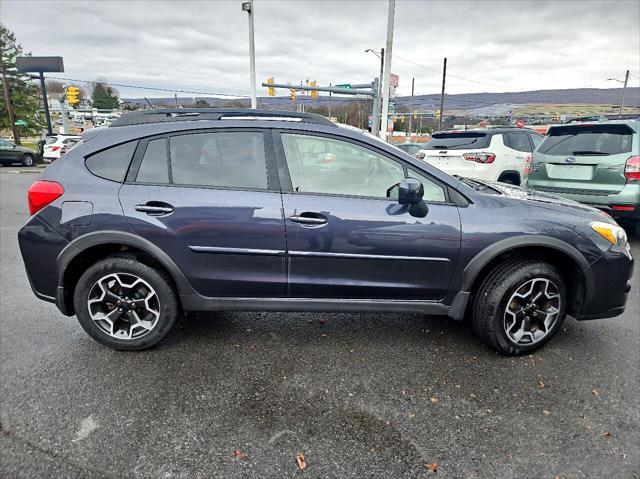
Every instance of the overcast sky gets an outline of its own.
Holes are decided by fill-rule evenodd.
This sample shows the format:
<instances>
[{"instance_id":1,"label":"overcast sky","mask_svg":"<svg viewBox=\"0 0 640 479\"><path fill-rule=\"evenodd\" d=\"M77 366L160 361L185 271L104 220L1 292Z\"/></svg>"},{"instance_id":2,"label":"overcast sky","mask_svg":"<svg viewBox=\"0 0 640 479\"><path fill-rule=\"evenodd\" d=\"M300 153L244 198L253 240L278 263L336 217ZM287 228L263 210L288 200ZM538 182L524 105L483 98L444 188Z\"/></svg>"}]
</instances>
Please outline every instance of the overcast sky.
<instances>
[{"instance_id":1,"label":"overcast sky","mask_svg":"<svg viewBox=\"0 0 640 479\"><path fill-rule=\"evenodd\" d=\"M392 71L400 75L399 94L410 94L411 78L415 76L416 94L436 93L440 89L442 57L448 57L447 93L520 91L538 89L591 87L606 88L619 86L606 78L622 78L626 69L632 70L631 86L640 85L640 0L595 2L582 0L550 1L397 1ZM0 0L0 21L16 33L25 50L36 55L63 55L67 79L93 80L101 76L114 83L218 93L249 95L247 14L241 11L241 0L160 1L54 1ZM308 78L321 84L370 82L379 72L379 60L365 49L380 49L386 42L387 1L293 1L255 0L256 63L258 84L272 75L278 83L297 83ZM172 96L168 93L119 87L122 96ZM258 87L258 95L266 95L266 89Z\"/></svg>"}]
</instances>

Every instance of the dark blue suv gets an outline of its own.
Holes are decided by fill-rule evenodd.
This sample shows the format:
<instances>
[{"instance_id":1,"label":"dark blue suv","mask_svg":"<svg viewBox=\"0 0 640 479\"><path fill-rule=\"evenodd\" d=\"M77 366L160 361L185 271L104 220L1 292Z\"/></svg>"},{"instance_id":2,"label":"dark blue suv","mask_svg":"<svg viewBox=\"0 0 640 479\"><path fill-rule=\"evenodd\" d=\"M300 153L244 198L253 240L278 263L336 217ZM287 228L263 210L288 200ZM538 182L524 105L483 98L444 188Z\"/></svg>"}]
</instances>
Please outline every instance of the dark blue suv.
<instances>
[{"instance_id":1,"label":"dark blue suv","mask_svg":"<svg viewBox=\"0 0 640 479\"><path fill-rule=\"evenodd\" d=\"M630 287L633 261L624 231L605 213L574 202L509 186L450 176L362 131L341 127L320 116L290 112L247 110L176 109L130 112L108 127L85 132L83 141L46 169L29 190L30 219L19 233L19 243L32 288L39 299L54 302L64 315L76 315L85 331L99 342L114 349L139 350L155 345L169 331L183 311L240 310L406 312L448 316L459 321L469 316L477 336L504 354L520 354L540 347L559 330L566 314L582 320L617 316L623 312Z\"/></svg>"}]
</instances>

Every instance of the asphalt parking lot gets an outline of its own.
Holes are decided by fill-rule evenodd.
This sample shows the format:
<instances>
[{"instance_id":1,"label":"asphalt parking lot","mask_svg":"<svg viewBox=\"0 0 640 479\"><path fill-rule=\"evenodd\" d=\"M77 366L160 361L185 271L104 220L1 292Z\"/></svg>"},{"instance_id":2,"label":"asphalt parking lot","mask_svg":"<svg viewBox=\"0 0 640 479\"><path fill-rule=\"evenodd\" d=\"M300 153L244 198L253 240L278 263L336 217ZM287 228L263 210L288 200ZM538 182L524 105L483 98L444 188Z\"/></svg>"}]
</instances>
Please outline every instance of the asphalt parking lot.
<instances>
[{"instance_id":1,"label":"asphalt parking lot","mask_svg":"<svg viewBox=\"0 0 640 479\"><path fill-rule=\"evenodd\" d=\"M28 216L25 191L37 175L16 167L0 168L0 300L1 421L0 448L0 477L139 477L143 478L276 477L550 477L638 477L640 473L640 295L636 286L623 317L579 323L570 318L552 343L533 355L517 358L501 357L473 337L469 327L450 320L415 315L223 313L189 317L155 349L136 353L114 352L93 342L73 319L62 316L53 305L39 300L31 293L17 246L16 233ZM295 454L303 453L308 467L300 471ZM632 239L632 252L640 257L640 240ZM637 261L634 277L640 277Z\"/></svg>"}]
</instances>

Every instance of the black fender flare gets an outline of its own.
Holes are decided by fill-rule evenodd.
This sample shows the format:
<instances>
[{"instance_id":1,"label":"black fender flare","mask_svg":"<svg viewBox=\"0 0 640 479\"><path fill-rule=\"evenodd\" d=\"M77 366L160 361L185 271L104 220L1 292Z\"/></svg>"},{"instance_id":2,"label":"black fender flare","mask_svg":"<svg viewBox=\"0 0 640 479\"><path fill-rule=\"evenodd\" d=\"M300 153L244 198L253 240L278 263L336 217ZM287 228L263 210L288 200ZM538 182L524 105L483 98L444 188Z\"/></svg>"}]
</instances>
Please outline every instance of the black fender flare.
<instances>
[{"instance_id":1,"label":"black fender flare","mask_svg":"<svg viewBox=\"0 0 640 479\"><path fill-rule=\"evenodd\" d=\"M168 272L176 284L179 294L195 294L195 290L189 282L182 271L168 255L160 248L151 242L139 236L126 232L114 230L106 230L89 233L78 238L69 243L60 253L57 258L58 276L58 283L59 287L63 286L63 280L67 268L74 258L88 249L95 246L110 244L120 244L133 247L145 252L159 262Z\"/></svg>"},{"instance_id":2,"label":"black fender flare","mask_svg":"<svg viewBox=\"0 0 640 479\"><path fill-rule=\"evenodd\" d=\"M590 268L590 264L586 259L576 248L569 244L553 237L538 235L526 235L503 239L487 247L478 253L465 267L462 274L462 283L459 291L452 302L452 307L449 315L456 319L462 319L474 283L479 274L487 264L498 256L511 250L528 246L541 246L550 248L565 254L576 263L584 276L585 286L585 302L591 301L594 293L594 281L593 274Z\"/></svg>"}]
</instances>

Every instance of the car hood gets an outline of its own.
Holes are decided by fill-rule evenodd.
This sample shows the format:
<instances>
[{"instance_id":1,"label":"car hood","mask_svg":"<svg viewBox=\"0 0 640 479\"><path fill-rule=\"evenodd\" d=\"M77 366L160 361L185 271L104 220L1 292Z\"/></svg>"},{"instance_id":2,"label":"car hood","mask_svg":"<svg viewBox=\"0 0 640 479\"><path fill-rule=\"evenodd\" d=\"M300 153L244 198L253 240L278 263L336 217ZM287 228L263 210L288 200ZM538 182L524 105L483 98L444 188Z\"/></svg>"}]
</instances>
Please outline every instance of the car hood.
<instances>
[{"instance_id":1,"label":"car hood","mask_svg":"<svg viewBox=\"0 0 640 479\"><path fill-rule=\"evenodd\" d=\"M526 203L532 206L539 207L571 215L577 215L585 217L593 217L594 220L615 222L607 213L598 209L563 197L538 191L526 189L521 187L497 182L483 181L481 182L500 192L503 197L518 200Z\"/></svg>"}]
</instances>

